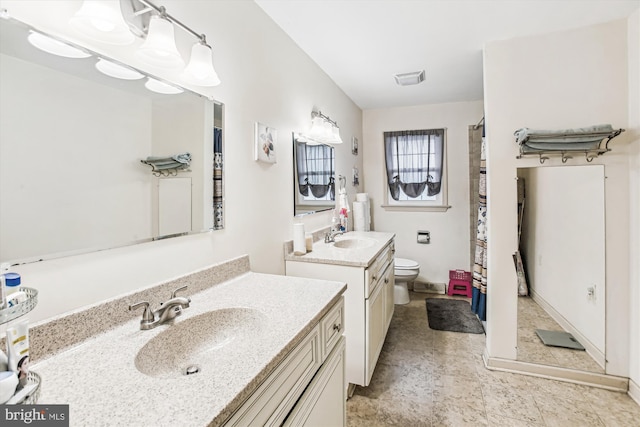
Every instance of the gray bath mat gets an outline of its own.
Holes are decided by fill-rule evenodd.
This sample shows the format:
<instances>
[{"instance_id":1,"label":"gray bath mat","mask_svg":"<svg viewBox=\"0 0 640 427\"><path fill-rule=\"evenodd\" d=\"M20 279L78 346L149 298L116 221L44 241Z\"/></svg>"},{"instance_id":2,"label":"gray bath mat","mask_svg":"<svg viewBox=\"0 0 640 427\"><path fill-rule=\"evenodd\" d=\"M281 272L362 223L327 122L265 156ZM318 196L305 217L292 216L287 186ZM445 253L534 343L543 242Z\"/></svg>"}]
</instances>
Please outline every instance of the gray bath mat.
<instances>
[{"instance_id":1,"label":"gray bath mat","mask_svg":"<svg viewBox=\"0 0 640 427\"><path fill-rule=\"evenodd\" d=\"M555 331L536 329L536 333L545 345L550 346L567 348L579 350L586 350L570 333L562 331Z\"/></svg>"},{"instance_id":2,"label":"gray bath mat","mask_svg":"<svg viewBox=\"0 0 640 427\"><path fill-rule=\"evenodd\" d=\"M471 306L467 301L438 298L426 298L426 306L429 326L431 329L467 333L480 334L485 333L482 325L476 316L471 310Z\"/></svg>"}]
</instances>

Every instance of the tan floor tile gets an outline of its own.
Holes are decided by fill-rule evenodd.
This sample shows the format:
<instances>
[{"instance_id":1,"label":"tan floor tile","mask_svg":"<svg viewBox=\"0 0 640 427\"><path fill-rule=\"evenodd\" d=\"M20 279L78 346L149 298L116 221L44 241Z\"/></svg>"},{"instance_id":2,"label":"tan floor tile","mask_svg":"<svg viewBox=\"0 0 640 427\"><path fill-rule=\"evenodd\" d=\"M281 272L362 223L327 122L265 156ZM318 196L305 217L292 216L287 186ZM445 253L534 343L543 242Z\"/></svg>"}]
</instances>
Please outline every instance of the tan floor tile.
<instances>
[{"instance_id":1,"label":"tan floor tile","mask_svg":"<svg viewBox=\"0 0 640 427\"><path fill-rule=\"evenodd\" d=\"M553 426L562 427L574 425L582 427L599 426L604 426L597 413L589 403L579 399L563 398L549 394L535 393L534 398L544 421L547 426Z\"/></svg>"},{"instance_id":2,"label":"tan floor tile","mask_svg":"<svg viewBox=\"0 0 640 427\"><path fill-rule=\"evenodd\" d=\"M511 387L507 387L491 384L482 384L482 390L485 403L485 408L488 415L493 415L506 417L524 421L531 423L542 423L542 417L534 400L527 391L516 390Z\"/></svg>"},{"instance_id":3,"label":"tan floor tile","mask_svg":"<svg viewBox=\"0 0 640 427\"><path fill-rule=\"evenodd\" d=\"M530 376L525 376L527 385L526 387L532 395L550 395L555 397L576 399L584 401L588 399L584 394L590 387L577 384L549 379Z\"/></svg>"},{"instance_id":4,"label":"tan floor tile","mask_svg":"<svg viewBox=\"0 0 640 427\"><path fill-rule=\"evenodd\" d=\"M433 399L434 403L448 403L454 406L462 405L480 410L484 410L484 404L480 382L479 380L474 380L464 377L443 375L436 379L433 394Z\"/></svg>"},{"instance_id":5,"label":"tan floor tile","mask_svg":"<svg viewBox=\"0 0 640 427\"><path fill-rule=\"evenodd\" d=\"M432 420L432 427L449 427L453 426L457 427L489 425L487 419L485 411L463 405L454 405L449 402L439 402L434 404Z\"/></svg>"},{"instance_id":6,"label":"tan floor tile","mask_svg":"<svg viewBox=\"0 0 640 427\"><path fill-rule=\"evenodd\" d=\"M490 427L533 427L544 426L543 423L532 422L520 420L515 419L497 415L493 414L488 414L488 419Z\"/></svg>"}]
</instances>

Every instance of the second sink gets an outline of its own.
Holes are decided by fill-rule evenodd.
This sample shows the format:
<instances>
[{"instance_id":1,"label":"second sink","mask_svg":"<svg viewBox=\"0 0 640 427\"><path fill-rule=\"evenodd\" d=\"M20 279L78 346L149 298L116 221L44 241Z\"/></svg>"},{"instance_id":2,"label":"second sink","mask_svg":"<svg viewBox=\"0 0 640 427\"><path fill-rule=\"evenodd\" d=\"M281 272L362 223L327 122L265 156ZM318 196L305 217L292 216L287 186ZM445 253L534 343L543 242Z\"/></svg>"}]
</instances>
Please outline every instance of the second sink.
<instances>
[{"instance_id":1,"label":"second sink","mask_svg":"<svg viewBox=\"0 0 640 427\"><path fill-rule=\"evenodd\" d=\"M336 240L333 244L334 247L344 249L356 249L369 247L374 245L377 242L373 239L363 238L346 238L344 239Z\"/></svg>"},{"instance_id":2,"label":"second sink","mask_svg":"<svg viewBox=\"0 0 640 427\"><path fill-rule=\"evenodd\" d=\"M188 368L198 366L202 371L206 371L208 365L216 363L216 356L224 352L236 353L251 346L253 336L259 333L265 326L267 319L265 315L256 309L236 307L215 310L201 314L173 325L153 338L141 348L135 358L135 366L141 373L154 377L162 377L173 378L183 376Z\"/></svg>"}]
</instances>

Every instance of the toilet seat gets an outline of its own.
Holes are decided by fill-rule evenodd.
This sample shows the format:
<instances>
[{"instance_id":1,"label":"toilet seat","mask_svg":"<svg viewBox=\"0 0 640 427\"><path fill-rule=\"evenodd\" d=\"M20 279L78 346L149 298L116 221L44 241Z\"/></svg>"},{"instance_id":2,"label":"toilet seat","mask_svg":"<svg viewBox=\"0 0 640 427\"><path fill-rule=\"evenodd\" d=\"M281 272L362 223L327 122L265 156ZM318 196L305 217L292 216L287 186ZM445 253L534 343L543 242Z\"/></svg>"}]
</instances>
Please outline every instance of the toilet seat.
<instances>
[{"instance_id":1,"label":"toilet seat","mask_svg":"<svg viewBox=\"0 0 640 427\"><path fill-rule=\"evenodd\" d=\"M414 270L419 268L419 264L415 261L407 259L401 258L394 258L394 266L395 270Z\"/></svg>"}]
</instances>

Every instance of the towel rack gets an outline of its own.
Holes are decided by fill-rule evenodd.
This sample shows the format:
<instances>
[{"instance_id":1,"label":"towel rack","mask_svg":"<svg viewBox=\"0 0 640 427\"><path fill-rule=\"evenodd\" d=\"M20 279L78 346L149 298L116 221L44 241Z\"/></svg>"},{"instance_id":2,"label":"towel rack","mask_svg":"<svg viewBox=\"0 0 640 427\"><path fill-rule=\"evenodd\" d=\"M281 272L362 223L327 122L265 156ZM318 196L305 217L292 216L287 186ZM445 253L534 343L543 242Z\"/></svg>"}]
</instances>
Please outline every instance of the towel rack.
<instances>
[{"instance_id":1,"label":"towel rack","mask_svg":"<svg viewBox=\"0 0 640 427\"><path fill-rule=\"evenodd\" d=\"M520 146L519 154L515 158L520 159L526 156L538 156L541 164L548 160L550 155L560 155L563 164L574 157L569 154L576 153L584 154L586 161L590 163L596 157L610 151L609 144L611 140L626 130L622 129L614 129L609 125L601 125L588 128L574 129L559 131L538 131L525 128L515 131L516 141Z\"/></svg>"},{"instance_id":2,"label":"towel rack","mask_svg":"<svg viewBox=\"0 0 640 427\"><path fill-rule=\"evenodd\" d=\"M151 171L153 175L158 177L163 176L161 177L177 176L179 171L190 172L189 168L191 160L191 156L189 152L167 157L148 157L144 160L140 160L141 163L151 166Z\"/></svg>"}]
</instances>

